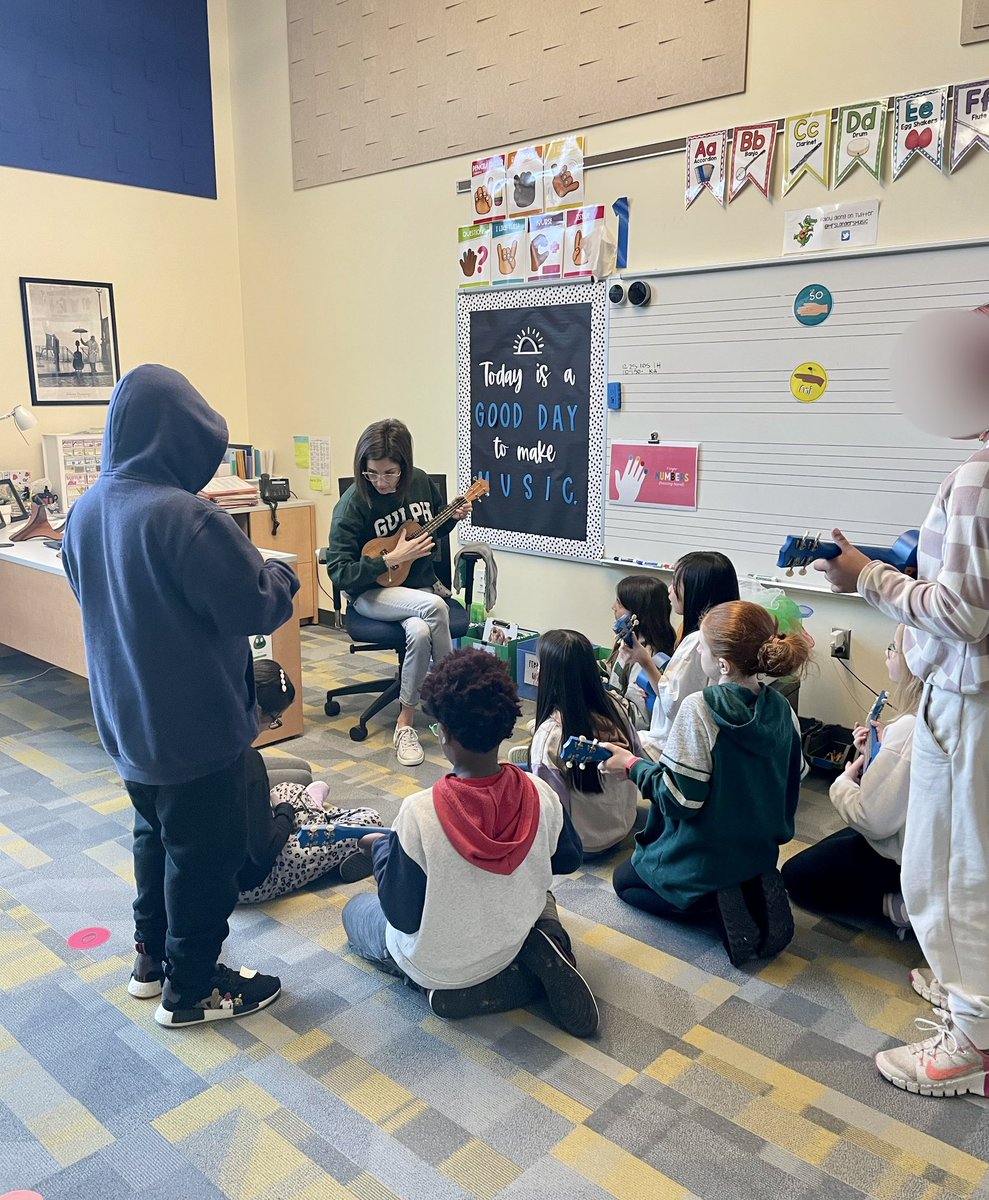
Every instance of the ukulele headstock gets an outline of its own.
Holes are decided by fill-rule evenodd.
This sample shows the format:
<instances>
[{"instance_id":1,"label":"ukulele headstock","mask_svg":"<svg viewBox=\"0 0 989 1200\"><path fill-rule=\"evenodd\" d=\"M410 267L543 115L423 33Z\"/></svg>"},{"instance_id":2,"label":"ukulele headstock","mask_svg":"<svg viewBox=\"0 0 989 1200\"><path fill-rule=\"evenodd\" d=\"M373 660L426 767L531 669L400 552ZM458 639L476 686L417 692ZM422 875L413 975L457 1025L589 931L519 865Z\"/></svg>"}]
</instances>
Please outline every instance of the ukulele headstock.
<instances>
[{"instance_id":1,"label":"ukulele headstock","mask_svg":"<svg viewBox=\"0 0 989 1200\"><path fill-rule=\"evenodd\" d=\"M792 576L797 568L800 575L805 575L809 564L821 556L821 545L820 534L813 535L808 531L801 535L788 535L780 550L777 561L777 567L786 570L787 576Z\"/></svg>"},{"instance_id":2,"label":"ukulele headstock","mask_svg":"<svg viewBox=\"0 0 989 1200\"><path fill-rule=\"evenodd\" d=\"M583 735L568 737L561 747L560 756L562 762L568 766L576 766L583 771L589 763L602 763L611 757L611 752L601 745L597 739L588 739Z\"/></svg>"}]
</instances>

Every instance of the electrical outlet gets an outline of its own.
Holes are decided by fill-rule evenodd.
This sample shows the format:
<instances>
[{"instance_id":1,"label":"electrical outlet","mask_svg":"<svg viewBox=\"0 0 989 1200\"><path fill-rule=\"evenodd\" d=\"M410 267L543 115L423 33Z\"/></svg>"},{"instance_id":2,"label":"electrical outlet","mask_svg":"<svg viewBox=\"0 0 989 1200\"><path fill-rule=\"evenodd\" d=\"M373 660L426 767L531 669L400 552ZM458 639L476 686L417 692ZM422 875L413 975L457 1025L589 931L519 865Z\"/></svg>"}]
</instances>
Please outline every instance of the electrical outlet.
<instances>
[{"instance_id":1,"label":"electrical outlet","mask_svg":"<svg viewBox=\"0 0 989 1200\"><path fill-rule=\"evenodd\" d=\"M831 644L830 651L832 657L844 660L850 659L850 649L851 631L846 629L832 628L831 635Z\"/></svg>"}]
</instances>

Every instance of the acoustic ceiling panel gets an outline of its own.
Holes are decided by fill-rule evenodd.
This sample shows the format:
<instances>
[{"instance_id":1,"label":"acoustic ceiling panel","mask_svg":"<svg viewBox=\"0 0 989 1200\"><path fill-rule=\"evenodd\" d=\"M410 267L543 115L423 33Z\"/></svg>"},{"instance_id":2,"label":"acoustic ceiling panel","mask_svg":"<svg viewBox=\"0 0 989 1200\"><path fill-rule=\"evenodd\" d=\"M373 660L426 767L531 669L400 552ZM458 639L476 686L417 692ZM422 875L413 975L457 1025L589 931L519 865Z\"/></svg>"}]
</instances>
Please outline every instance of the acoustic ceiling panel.
<instances>
[{"instance_id":1,"label":"acoustic ceiling panel","mask_svg":"<svg viewBox=\"0 0 989 1200\"><path fill-rule=\"evenodd\" d=\"M543 137L615 120L744 91L749 0L434 0L287 0L295 188L300 189Z\"/></svg>"}]
</instances>

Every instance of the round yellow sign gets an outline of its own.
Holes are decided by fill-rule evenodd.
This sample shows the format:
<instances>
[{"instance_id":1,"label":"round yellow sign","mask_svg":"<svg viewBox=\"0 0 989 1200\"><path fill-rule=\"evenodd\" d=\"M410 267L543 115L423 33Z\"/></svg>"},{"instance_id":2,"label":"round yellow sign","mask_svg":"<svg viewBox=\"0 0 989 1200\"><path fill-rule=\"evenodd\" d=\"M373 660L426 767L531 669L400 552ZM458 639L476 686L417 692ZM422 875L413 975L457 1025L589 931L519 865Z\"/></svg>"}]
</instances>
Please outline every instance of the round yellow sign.
<instances>
[{"instance_id":1,"label":"round yellow sign","mask_svg":"<svg viewBox=\"0 0 989 1200\"><path fill-rule=\"evenodd\" d=\"M799 365L792 373L790 379L790 391L796 399L805 403L813 402L820 398L826 390L828 385L828 374L820 363L806 362Z\"/></svg>"}]
</instances>

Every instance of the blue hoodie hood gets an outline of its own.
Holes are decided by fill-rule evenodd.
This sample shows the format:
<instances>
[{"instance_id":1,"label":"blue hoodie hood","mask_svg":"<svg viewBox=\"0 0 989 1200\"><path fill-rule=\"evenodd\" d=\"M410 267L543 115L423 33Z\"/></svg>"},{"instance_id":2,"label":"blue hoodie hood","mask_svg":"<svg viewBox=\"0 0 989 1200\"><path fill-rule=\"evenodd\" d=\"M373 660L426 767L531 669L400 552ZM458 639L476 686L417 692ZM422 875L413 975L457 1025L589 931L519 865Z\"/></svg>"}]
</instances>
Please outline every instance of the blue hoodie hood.
<instances>
[{"instance_id":1,"label":"blue hoodie hood","mask_svg":"<svg viewBox=\"0 0 989 1200\"><path fill-rule=\"evenodd\" d=\"M99 735L124 781L162 786L202 778L230 765L254 740L258 726L249 635L272 632L292 617L292 597L300 584L292 568L279 561L266 562L229 514L195 495L215 472L227 443L227 424L180 373L162 366L145 364L127 373L115 387L105 427L102 476L72 507L65 528L62 556L67 578L81 606L91 697Z\"/></svg>"},{"instance_id":2,"label":"blue hoodie hood","mask_svg":"<svg viewBox=\"0 0 989 1200\"><path fill-rule=\"evenodd\" d=\"M213 477L228 445L228 427L222 416L214 410L180 372L157 364L146 364L129 371L117 383L110 402L103 441L102 470L103 475L118 475L179 488L195 494Z\"/></svg>"}]
</instances>

